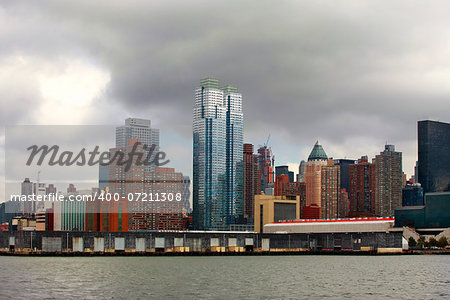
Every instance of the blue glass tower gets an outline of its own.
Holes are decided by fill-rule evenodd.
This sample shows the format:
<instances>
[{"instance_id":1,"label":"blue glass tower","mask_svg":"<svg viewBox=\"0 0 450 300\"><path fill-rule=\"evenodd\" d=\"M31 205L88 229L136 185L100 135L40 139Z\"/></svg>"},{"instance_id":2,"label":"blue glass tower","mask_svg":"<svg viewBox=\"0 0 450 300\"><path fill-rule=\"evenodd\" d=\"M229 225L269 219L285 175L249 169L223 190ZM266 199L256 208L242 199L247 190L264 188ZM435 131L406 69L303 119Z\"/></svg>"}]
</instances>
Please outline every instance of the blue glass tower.
<instances>
[{"instance_id":1,"label":"blue glass tower","mask_svg":"<svg viewBox=\"0 0 450 300\"><path fill-rule=\"evenodd\" d=\"M235 87L228 86L219 88L219 83L217 79L207 78L200 81L201 86L195 90L195 101L193 111L193 212L195 229L212 230L228 230L230 225L238 223L243 215L243 127L242 96Z\"/></svg>"}]
</instances>

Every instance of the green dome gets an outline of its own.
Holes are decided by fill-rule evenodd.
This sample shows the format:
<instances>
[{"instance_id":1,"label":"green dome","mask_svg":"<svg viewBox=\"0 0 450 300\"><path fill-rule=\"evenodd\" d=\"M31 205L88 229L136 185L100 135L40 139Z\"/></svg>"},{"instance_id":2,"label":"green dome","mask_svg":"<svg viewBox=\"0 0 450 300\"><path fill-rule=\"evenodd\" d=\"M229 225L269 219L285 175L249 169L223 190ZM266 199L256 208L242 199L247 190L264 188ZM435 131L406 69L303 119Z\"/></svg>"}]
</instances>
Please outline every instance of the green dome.
<instances>
[{"instance_id":1,"label":"green dome","mask_svg":"<svg viewBox=\"0 0 450 300\"><path fill-rule=\"evenodd\" d=\"M328 158L323 148L319 143L318 141L317 141L312 150L308 158L308 161L315 160L327 160Z\"/></svg>"}]
</instances>

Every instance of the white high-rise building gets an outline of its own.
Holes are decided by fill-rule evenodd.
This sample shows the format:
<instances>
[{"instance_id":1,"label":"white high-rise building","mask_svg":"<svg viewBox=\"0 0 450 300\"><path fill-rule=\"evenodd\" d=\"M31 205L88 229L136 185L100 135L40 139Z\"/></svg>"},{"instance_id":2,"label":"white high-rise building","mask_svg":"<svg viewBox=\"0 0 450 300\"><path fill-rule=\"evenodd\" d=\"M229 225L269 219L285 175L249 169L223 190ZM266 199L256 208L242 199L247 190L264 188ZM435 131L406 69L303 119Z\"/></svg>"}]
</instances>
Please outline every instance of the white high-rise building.
<instances>
[{"instance_id":1,"label":"white high-rise building","mask_svg":"<svg viewBox=\"0 0 450 300\"><path fill-rule=\"evenodd\" d=\"M242 96L235 87L229 86L219 88L219 83L217 79L207 78L200 81L200 87L195 90L195 101L193 111L193 196L194 226L199 229L207 229L228 230L232 224L236 224L243 215L243 125Z\"/></svg>"}]
</instances>

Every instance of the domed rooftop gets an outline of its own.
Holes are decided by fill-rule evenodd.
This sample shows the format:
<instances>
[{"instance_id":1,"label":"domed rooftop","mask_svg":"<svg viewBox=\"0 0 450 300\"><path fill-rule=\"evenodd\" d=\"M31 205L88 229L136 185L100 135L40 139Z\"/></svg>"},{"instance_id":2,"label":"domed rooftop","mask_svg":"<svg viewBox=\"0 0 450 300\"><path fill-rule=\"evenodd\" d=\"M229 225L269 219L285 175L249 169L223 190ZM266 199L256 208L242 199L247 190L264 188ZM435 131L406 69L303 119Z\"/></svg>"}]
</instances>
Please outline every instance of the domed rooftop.
<instances>
[{"instance_id":1,"label":"domed rooftop","mask_svg":"<svg viewBox=\"0 0 450 300\"><path fill-rule=\"evenodd\" d=\"M308 161L315 160L327 160L328 158L323 148L319 143L317 140L308 158Z\"/></svg>"}]
</instances>

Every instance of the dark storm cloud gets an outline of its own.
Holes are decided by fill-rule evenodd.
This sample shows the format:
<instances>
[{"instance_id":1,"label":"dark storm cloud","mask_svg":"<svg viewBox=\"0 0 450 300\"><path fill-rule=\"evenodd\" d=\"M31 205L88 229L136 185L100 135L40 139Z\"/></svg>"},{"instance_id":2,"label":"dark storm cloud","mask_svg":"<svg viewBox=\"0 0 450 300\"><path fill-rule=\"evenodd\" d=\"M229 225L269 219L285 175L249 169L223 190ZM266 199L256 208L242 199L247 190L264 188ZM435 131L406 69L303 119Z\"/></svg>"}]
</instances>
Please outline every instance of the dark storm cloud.
<instances>
[{"instance_id":1,"label":"dark storm cloud","mask_svg":"<svg viewBox=\"0 0 450 300\"><path fill-rule=\"evenodd\" d=\"M16 2L5 3L0 13L6 18L1 29L0 52L4 58L16 53L51 61L59 57L84 57L110 72L111 78L105 98L111 103L117 103L130 115L143 112L163 129L170 128L189 140L191 135L193 92L201 77L214 76L224 84L235 84L244 95L245 131L246 139L256 143L263 143L269 132L284 138L287 147L309 147L318 137L337 144L359 136L397 143L415 140L416 120L432 117L447 121L443 106L448 108L450 71L450 51L448 43L450 37L449 2L439 1L434 3L403 1L201 1L64 1ZM10 107L2 107L2 113L18 108ZM24 112L32 108L21 107Z\"/></svg>"}]
</instances>

